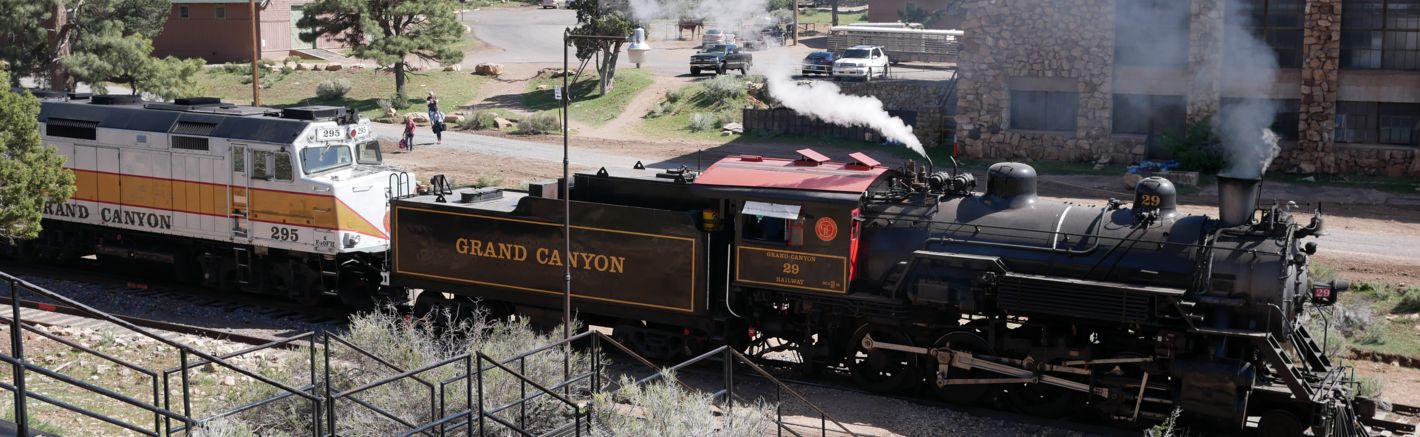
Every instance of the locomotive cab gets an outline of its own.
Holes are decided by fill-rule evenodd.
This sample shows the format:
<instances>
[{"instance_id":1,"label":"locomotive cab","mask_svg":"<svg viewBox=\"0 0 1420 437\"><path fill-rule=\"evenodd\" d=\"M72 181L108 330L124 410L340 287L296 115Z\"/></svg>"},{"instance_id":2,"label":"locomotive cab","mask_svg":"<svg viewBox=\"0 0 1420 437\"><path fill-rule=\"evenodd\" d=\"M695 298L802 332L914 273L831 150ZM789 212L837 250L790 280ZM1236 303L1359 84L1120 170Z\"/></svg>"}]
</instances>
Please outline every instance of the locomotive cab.
<instances>
[{"instance_id":1,"label":"locomotive cab","mask_svg":"<svg viewBox=\"0 0 1420 437\"><path fill-rule=\"evenodd\" d=\"M751 156L734 157L718 162L702 173L695 182L702 196L725 199L725 217L734 224L733 283L743 286L765 287L798 293L848 294L856 276L862 195L872 185L884 181L893 173L865 155L856 152L851 163L836 163L810 149L801 149L797 159L780 159Z\"/></svg>"}]
</instances>

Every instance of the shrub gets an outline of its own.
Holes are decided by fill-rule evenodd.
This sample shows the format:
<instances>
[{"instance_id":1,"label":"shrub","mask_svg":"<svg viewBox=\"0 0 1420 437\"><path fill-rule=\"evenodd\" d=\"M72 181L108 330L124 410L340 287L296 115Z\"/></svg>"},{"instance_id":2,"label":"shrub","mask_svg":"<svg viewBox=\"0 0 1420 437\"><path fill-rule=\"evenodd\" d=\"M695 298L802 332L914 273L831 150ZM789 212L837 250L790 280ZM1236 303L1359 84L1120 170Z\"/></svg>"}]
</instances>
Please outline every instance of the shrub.
<instances>
[{"instance_id":1,"label":"shrub","mask_svg":"<svg viewBox=\"0 0 1420 437\"><path fill-rule=\"evenodd\" d=\"M676 103L684 99L687 93L684 89L675 89L677 90L672 90L666 93L664 100L665 101L672 104Z\"/></svg>"},{"instance_id":2,"label":"shrub","mask_svg":"<svg viewBox=\"0 0 1420 437\"><path fill-rule=\"evenodd\" d=\"M1379 396L1384 390L1384 381L1379 378L1369 376L1357 377L1357 384L1356 395L1365 397L1374 398Z\"/></svg>"},{"instance_id":3,"label":"shrub","mask_svg":"<svg viewBox=\"0 0 1420 437\"><path fill-rule=\"evenodd\" d=\"M729 123L739 123L742 117L742 111L736 110L723 110L716 113L717 121L718 124L717 128Z\"/></svg>"},{"instance_id":4,"label":"shrub","mask_svg":"<svg viewBox=\"0 0 1420 437\"><path fill-rule=\"evenodd\" d=\"M498 115L490 111L482 110L473 113L463 119L458 127L473 130L494 129L498 127L495 121Z\"/></svg>"},{"instance_id":5,"label":"shrub","mask_svg":"<svg viewBox=\"0 0 1420 437\"><path fill-rule=\"evenodd\" d=\"M1336 277L1336 271L1335 267L1314 261L1309 264L1309 277L1315 282L1330 282Z\"/></svg>"},{"instance_id":6,"label":"shrub","mask_svg":"<svg viewBox=\"0 0 1420 437\"><path fill-rule=\"evenodd\" d=\"M411 105L410 101L404 97L399 95L396 95L391 97L388 101L391 106L395 109L400 110L408 109Z\"/></svg>"},{"instance_id":7,"label":"shrub","mask_svg":"<svg viewBox=\"0 0 1420 437\"><path fill-rule=\"evenodd\" d=\"M648 111L645 118L657 118L670 114L673 105L666 100L662 100L654 104Z\"/></svg>"},{"instance_id":8,"label":"shrub","mask_svg":"<svg viewBox=\"0 0 1420 437\"><path fill-rule=\"evenodd\" d=\"M345 79L338 78L325 80L319 83L316 88L316 96L322 99L332 100L344 98L352 87L351 82Z\"/></svg>"},{"instance_id":9,"label":"shrub","mask_svg":"<svg viewBox=\"0 0 1420 437\"><path fill-rule=\"evenodd\" d=\"M297 56L288 56L282 60L282 66L288 66L292 64L299 64L303 59Z\"/></svg>"},{"instance_id":10,"label":"shrub","mask_svg":"<svg viewBox=\"0 0 1420 437\"><path fill-rule=\"evenodd\" d=\"M720 102L742 98L746 95L746 89L744 80L733 76L725 75L720 75L703 82L704 94L707 98L713 101Z\"/></svg>"},{"instance_id":11,"label":"shrub","mask_svg":"<svg viewBox=\"0 0 1420 437\"><path fill-rule=\"evenodd\" d=\"M1205 121L1199 121L1186 126L1183 132L1164 133L1158 140L1159 146L1171 153L1174 159L1178 160L1182 168L1207 174L1216 174L1225 167L1225 157L1218 138L1214 132L1211 124Z\"/></svg>"},{"instance_id":12,"label":"shrub","mask_svg":"<svg viewBox=\"0 0 1420 437\"><path fill-rule=\"evenodd\" d=\"M664 372L661 380L639 386L628 376L621 376L619 391L594 394L592 408L597 423L604 426L608 435L621 436L656 435L669 436L757 437L765 435L775 426L771 416L774 406L761 400L751 404L734 404L728 410L714 408L714 402L708 394L684 389L672 373Z\"/></svg>"},{"instance_id":13,"label":"shrub","mask_svg":"<svg viewBox=\"0 0 1420 437\"><path fill-rule=\"evenodd\" d=\"M229 62L222 65L222 69L225 73L250 75L251 73L250 64L240 63L233 63ZM245 83L251 83L249 81Z\"/></svg>"},{"instance_id":14,"label":"shrub","mask_svg":"<svg viewBox=\"0 0 1420 437\"><path fill-rule=\"evenodd\" d=\"M291 74L294 70L292 67L283 65L280 69L281 74L285 75L286 74Z\"/></svg>"},{"instance_id":15,"label":"shrub","mask_svg":"<svg viewBox=\"0 0 1420 437\"><path fill-rule=\"evenodd\" d=\"M1414 286L1395 292L1401 297L1391 312L1399 314L1407 314L1420 312L1420 288Z\"/></svg>"},{"instance_id":16,"label":"shrub","mask_svg":"<svg viewBox=\"0 0 1420 437\"><path fill-rule=\"evenodd\" d=\"M519 122L514 132L515 134L532 135L545 134L561 131L561 120L558 114L553 111L544 111L525 118Z\"/></svg>"},{"instance_id":17,"label":"shrub","mask_svg":"<svg viewBox=\"0 0 1420 437\"><path fill-rule=\"evenodd\" d=\"M716 114L698 112L691 115L689 121L689 129L693 132L700 132L718 128Z\"/></svg>"}]
</instances>

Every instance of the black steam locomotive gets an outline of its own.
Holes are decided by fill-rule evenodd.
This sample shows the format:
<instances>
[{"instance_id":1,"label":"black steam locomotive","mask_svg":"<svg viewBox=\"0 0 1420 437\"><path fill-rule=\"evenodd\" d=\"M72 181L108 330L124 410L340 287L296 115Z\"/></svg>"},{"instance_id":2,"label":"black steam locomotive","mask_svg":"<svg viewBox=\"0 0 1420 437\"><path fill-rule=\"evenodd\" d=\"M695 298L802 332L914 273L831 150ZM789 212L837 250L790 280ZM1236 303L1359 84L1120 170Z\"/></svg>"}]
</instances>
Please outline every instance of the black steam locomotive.
<instances>
[{"instance_id":1,"label":"black steam locomotive","mask_svg":"<svg viewBox=\"0 0 1420 437\"><path fill-rule=\"evenodd\" d=\"M1333 304L1346 283L1313 283L1306 266L1317 245L1300 240L1323 233L1320 214L1299 225L1289 206L1256 207L1261 181L1220 178L1220 219L1178 213L1174 185L1154 177L1139 183L1132 205L1111 199L1102 207L1042 201L1036 196L1036 170L1018 162L992 165L982 194L970 173L938 172L911 164L890 170L862 153L841 164L805 148L796 160L744 155L726 158L703 171L636 169L575 175L570 190L571 248L563 249L563 202L559 183L534 184L528 192L487 189L446 190L392 200L391 285L421 290L420 305L444 305L475 298L496 309L556 320L560 313L565 268L572 267L574 310L590 324L613 326L617 336L647 355L669 360L722 341L758 355L793 356L807 371L846 367L860 386L877 391L929 390L954 403L1005 402L1027 413L1058 417L1086 410L1122 424L1148 424L1179 408L1192 419L1236 432L1254 423L1264 436L1365 435L1365 424L1413 431L1405 425L1372 419L1376 403L1354 396L1352 382L1326 355L1298 319L1308 306Z\"/></svg>"}]
</instances>

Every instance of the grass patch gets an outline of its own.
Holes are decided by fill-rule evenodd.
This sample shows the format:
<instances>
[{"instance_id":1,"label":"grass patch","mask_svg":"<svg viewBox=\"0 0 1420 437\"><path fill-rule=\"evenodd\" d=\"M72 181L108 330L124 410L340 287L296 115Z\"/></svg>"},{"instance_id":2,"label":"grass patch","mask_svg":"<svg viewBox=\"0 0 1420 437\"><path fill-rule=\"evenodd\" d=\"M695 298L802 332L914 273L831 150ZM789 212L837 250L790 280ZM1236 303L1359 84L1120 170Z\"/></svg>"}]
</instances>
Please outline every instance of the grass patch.
<instances>
[{"instance_id":1,"label":"grass patch","mask_svg":"<svg viewBox=\"0 0 1420 437\"><path fill-rule=\"evenodd\" d=\"M618 69L614 86L606 95L599 94L596 72L584 72L581 79L572 84L572 99L569 105L570 119L580 122L596 125L604 124L623 112L633 98L652 84L653 80L649 71L633 69ZM560 102L554 97L554 88L562 86L562 78L545 78L539 77L529 82L527 91L522 97L524 105L531 111L548 111L560 109ZM537 89L542 85L546 89Z\"/></svg>"},{"instance_id":2,"label":"grass patch","mask_svg":"<svg viewBox=\"0 0 1420 437\"><path fill-rule=\"evenodd\" d=\"M701 126L695 126L694 119L704 119L712 115L719 121L742 121L741 109L749 104L746 93L742 92L727 92L728 85L736 84L742 88L744 83L755 78L729 75L705 80L670 91L652 107L650 113L642 115L646 118L640 127L642 133L657 137L670 137L709 140L731 141L741 136L737 134L722 135L718 126L712 129L705 129Z\"/></svg>"},{"instance_id":3,"label":"grass patch","mask_svg":"<svg viewBox=\"0 0 1420 437\"><path fill-rule=\"evenodd\" d=\"M1341 348L1413 357L1420 356L1420 336L1416 335L1420 320L1415 314L1420 311L1420 287L1412 286L1402 287L1376 283L1359 283L1353 285L1352 290L1341 294L1340 299L1331 316L1331 341L1339 343ZM1327 268L1314 268L1314 275L1324 277ZM1314 332L1321 333L1320 321L1313 319Z\"/></svg>"},{"instance_id":4,"label":"grass patch","mask_svg":"<svg viewBox=\"0 0 1420 437\"><path fill-rule=\"evenodd\" d=\"M1354 175L1310 175L1288 174L1280 172L1271 172L1266 175L1267 180L1302 185L1312 184L1316 185L1358 188L1369 188L1384 192L1413 194L1420 191L1420 182L1416 178ZM1310 177L1314 180L1304 180Z\"/></svg>"},{"instance_id":5,"label":"grass patch","mask_svg":"<svg viewBox=\"0 0 1420 437\"><path fill-rule=\"evenodd\" d=\"M383 116L378 100L387 99L394 95L394 76L391 72L368 69L356 70L348 69L334 72L316 71L294 71L273 80L268 88L260 90L264 106L283 107L310 105L329 105L355 108L363 115L372 119ZM451 112L458 106L473 100L478 90L486 79L463 72L429 71L408 74L406 88L411 106L399 112L424 112L425 96L432 91L440 98L442 111ZM197 76L197 81L207 94L233 103L249 103L251 98L251 85L240 83L242 76L217 69L209 69ZM349 81L351 88L344 97L336 99L324 99L316 97L316 88L321 81L343 79Z\"/></svg>"},{"instance_id":6,"label":"grass patch","mask_svg":"<svg viewBox=\"0 0 1420 437\"><path fill-rule=\"evenodd\" d=\"M799 24L815 24L822 28L819 32L827 32L826 26L832 25L832 13L827 11L820 11L810 9L806 10L801 10L799 14ZM851 13L839 12L839 24L844 25L867 21L867 12L857 13Z\"/></svg>"}]
</instances>

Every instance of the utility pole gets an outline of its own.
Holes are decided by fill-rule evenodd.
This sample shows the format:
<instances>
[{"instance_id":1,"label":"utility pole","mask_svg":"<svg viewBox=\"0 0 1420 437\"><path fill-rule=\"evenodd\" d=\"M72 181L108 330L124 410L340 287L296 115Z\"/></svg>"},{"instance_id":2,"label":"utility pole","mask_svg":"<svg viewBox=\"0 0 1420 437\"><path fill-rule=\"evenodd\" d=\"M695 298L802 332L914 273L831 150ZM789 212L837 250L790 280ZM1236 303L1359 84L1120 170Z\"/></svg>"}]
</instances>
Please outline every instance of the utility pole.
<instances>
[{"instance_id":1,"label":"utility pole","mask_svg":"<svg viewBox=\"0 0 1420 437\"><path fill-rule=\"evenodd\" d=\"M800 17L798 0L792 0L793 2L791 6L793 11L792 33L793 45L797 46L799 41L799 17Z\"/></svg>"},{"instance_id":2,"label":"utility pole","mask_svg":"<svg viewBox=\"0 0 1420 437\"><path fill-rule=\"evenodd\" d=\"M249 0L249 16L251 23L252 53L251 69L252 75L252 96L253 106L261 106L260 89L260 82L259 63L261 50L260 43L258 23L258 12L256 0Z\"/></svg>"}]
</instances>

